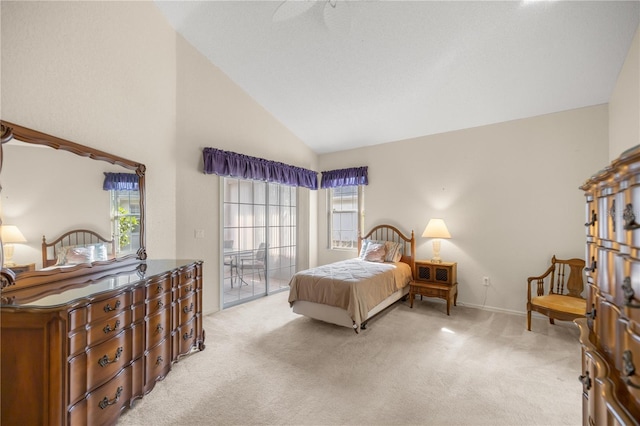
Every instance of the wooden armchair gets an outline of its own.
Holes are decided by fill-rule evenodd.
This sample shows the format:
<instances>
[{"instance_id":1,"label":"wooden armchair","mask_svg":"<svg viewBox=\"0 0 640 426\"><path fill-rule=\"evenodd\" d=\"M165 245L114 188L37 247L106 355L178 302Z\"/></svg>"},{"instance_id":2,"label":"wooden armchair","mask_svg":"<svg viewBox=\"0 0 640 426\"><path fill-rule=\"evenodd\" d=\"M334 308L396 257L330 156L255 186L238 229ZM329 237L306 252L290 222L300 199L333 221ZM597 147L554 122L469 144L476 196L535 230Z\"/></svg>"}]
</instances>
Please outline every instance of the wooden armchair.
<instances>
[{"instance_id":1,"label":"wooden armchair","mask_svg":"<svg viewBox=\"0 0 640 426\"><path fill-rule=\"evenodd\" d=\"M551 265L542 276L528 277L527 282L527 330L531 331L531 312L535 311L549 317L550 324L554 324L554 320L569 321L585 316L586 310L586 300L580 296L584 287L583 280L584 260L575 258L567 260L556 259L555 254L551 260ZM532 296L532 283L535 283L535 294ZM547 290L545 295L545 286Z\"/></svg>"}]
</instances>

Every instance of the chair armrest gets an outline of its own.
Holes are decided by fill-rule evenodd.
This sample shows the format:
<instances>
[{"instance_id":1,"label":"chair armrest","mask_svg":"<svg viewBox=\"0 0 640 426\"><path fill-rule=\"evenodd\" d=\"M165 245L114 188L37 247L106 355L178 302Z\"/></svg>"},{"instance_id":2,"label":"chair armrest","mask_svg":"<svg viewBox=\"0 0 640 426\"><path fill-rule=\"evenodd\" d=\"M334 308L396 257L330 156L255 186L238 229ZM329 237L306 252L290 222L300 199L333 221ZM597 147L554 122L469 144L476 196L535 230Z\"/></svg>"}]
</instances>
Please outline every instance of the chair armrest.
<instances>
[{"instance_id":1,"label":"chair armrest","mask_svg":"<svg viewBox=\"0 0 640 426\"><path fill-rule=\"evenodd\" d=\"M529 277L527 279L527 300L531 302L531 282L541 280L547 277L554 269L554 265L551 265L542 275Z\"/></svg>"}]
</instances>

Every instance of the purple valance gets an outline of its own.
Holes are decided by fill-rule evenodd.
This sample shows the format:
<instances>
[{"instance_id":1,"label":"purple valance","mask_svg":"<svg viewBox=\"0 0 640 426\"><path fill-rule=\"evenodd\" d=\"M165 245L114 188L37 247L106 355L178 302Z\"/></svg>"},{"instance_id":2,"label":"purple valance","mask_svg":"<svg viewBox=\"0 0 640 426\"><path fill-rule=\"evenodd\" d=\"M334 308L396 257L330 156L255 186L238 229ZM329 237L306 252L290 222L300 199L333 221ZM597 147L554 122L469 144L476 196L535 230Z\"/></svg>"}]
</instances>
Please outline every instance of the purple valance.
<instances>
[{"instance_id":1,"label":"purple valance","mask_svg":"<svg viewBox=\"0 0 640 426\"><path fill-rule=\"evenodd\" d=\"M327 171L322 172L321 188L331 188L349 186L368 185L368 166L362 166L364 167L351 168Z\"/></svg>"},{"instance_id":2,"label":"purple valance","mask_svg":"<svg viewBox=\"0 0 640 426\"><path fill-rule=\"evenodd\" d=\"M298 167L293 166L282 163L213 148L203 148L204 170L204 174L215 174L221 176L233 177L279 183L292 186L299 186L311 189L318 189L318 183L317 172Z\"/></svg>"},{"instance_id":3,"label":"purple valance","mask_svg":"<svg viewBox=\"0 0 640 426\"><path fill-rule=\"evenodd\" d=\"M104 172L105 178L103 185L103 190L122 190L139 191L139 178L137 174L129 173L112 173Z\"/></svg>"}]
</instances>

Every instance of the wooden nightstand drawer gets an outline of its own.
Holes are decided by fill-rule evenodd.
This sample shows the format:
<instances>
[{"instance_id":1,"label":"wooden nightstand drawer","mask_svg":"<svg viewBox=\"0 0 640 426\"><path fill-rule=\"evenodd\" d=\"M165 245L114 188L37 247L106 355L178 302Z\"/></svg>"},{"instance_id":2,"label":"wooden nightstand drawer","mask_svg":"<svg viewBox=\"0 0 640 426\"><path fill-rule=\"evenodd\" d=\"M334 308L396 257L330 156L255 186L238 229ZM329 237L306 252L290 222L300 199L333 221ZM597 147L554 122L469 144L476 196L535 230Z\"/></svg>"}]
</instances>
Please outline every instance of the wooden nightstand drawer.
<instances>
[{"instance_id":1,"label":"wooden nightstand drawer","mask_svg":"<svg viewBox=\"0 0 640 426\"><path fill-rule=\"evenodd\" d=\"M443 292L447 294L447 291L436 288L425 287L419 286L415 285L417 286L414 286L414 294L417 294L429 297L439 297L441 296Z\"/></svg>"}]
</instances>

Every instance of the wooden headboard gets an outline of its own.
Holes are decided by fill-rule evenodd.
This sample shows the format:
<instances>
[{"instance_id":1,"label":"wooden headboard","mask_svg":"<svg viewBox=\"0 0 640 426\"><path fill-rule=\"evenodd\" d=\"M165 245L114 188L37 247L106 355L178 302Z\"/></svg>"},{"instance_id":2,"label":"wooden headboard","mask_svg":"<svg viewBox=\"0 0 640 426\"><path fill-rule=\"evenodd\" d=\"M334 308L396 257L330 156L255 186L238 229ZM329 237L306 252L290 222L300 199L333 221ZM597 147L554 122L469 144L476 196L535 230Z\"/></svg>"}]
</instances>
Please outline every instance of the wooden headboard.
<instances>
[{"instance_id":1,"label":"wooden headboard","mask_svg":"<svg viewBox=\"0 0 640 426\"><path fill-rule=\"evenodd\" d=\"M411 268L412 273L414 273L415 259L416 257L415 238L413 230L411 232L411 237L408 237L395 227L391 225L382 224L374 227L364 236L358 236L358 254L362 247L362 241L366 239L370 240L385 241L390 241L399 243L403 245L403 252L401 261L408 264Z\"/></svg>"},{"instance_id":2,"label":"wooden headboard","mask_svg":"<svg viewBox=\"0 0 640 426\"><path fill-rule=\"evenodd\" d=\"M79 229L75 230L72 230L65 233L50 243L47 243L45 235L43 236L42 245L42 254L43 268L55 265L57 261L57 253L62 247L77 246L85 246L95 244L106 243L111 245L111 251L110 256L114 256L116 247L114 239L108 240L97 233L96 232L84 229Z\"/></svg>"}]
</instances>

